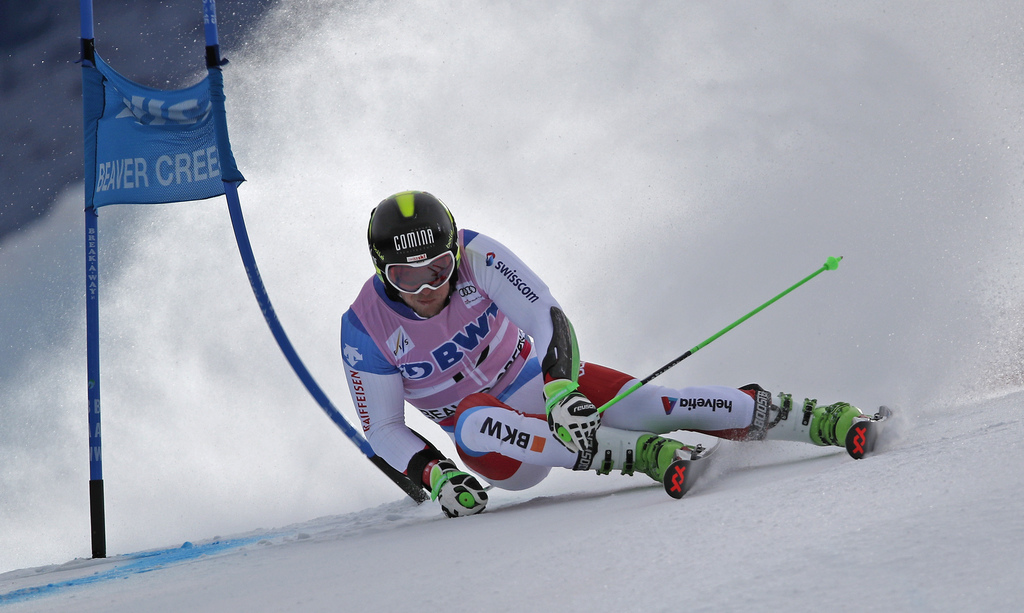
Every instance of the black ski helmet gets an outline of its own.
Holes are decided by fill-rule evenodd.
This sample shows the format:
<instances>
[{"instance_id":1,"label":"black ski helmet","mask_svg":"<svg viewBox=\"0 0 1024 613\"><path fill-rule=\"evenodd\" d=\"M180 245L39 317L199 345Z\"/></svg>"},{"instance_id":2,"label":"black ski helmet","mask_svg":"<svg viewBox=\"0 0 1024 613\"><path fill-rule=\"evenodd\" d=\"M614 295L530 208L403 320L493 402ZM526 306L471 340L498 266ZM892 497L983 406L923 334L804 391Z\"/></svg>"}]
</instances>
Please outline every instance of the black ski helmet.
<instances>
[{"instance_id":1,"label":"black ski helmet","mask_svg":"<svg viewBox=\"0 0 1024 613\"><path fill-rule=\"evenodd\" d=\"M452 253L455 260L455 270L450 280L454 287L460 258L456 223L448 208L437 198L429 193L421 191L405 191L393 195L380 202L371 212L367 233L368 245L377 275L383 282L389 296L397 299L396 289L388 280L385 271L388 264L402 264L431 259L447 251Z\"/></svg>"}]
</instances>

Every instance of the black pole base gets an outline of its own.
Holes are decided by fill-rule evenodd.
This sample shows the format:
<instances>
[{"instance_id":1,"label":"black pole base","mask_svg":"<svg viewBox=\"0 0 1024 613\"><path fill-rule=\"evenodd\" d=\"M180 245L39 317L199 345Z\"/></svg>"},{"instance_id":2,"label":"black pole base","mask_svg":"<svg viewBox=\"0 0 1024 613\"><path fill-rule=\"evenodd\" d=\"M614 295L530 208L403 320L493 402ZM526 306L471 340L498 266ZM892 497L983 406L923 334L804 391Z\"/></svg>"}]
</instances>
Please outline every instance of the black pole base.
<instances>
[{"instance_id":1,"label":"black pole base","mask_svg":"<svg viewBox=\"0 0 1024 613\"><path fill-rule=\"evenodd\" d=\"M92 552L93 558L106 558L105 525L103 479L97 480L90 480L90 504L91 520Z\"/></svg>"}]
</instances>

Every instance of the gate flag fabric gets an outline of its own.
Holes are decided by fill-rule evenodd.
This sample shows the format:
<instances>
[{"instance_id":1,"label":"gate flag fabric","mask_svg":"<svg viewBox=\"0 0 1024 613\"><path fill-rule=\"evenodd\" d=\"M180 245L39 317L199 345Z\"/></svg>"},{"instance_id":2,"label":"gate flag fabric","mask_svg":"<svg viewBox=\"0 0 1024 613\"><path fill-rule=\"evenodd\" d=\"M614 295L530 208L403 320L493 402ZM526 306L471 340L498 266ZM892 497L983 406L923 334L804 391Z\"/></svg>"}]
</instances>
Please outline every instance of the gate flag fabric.
<instances>
[{"instance_id":1,"label":"gate flag fabric","mask_svg":"<svg viewBox=\"0 0 1024 613\"><path fill-rule=\"evenodd\" d=\"M224 181L240 182L245 180L238 171L226 139L218 144L211 96L219 93L223 98L222 79L212 79L209 75L196 85L179 90L160 90L138 84L122 76L96 54L93 66L83 66L85 139L86 208L113 204L157 204L205 199L225 194Z\"/></svg>"}]
</instances>

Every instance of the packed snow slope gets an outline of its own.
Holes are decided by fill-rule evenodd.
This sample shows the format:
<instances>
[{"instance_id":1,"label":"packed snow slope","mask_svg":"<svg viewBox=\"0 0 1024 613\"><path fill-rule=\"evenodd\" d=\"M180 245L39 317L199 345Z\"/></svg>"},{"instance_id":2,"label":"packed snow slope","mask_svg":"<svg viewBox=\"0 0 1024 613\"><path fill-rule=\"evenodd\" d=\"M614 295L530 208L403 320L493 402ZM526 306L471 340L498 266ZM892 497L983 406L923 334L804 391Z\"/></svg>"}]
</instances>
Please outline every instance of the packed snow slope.
<instances>
[{"instance_id":1,"label":"packed snow slope","mask_svg":"<svg viewBox=\"0 0 1024 613\"><path fill-rule=\"evenodd\" d=\"M1024 600L1022 486L1022 392L974 404L910 410L919 417L896 419L876 456L855 462L843 453L786 444L726 444L705 476L681 502L668 498L660 486L645 478L566 474L536 491L497 495L485 514L454 520L445 519L431 502L418 507L409 499L277 529L258 531L99 561L83 560L0 575L0 603L13 611L387 611L440 610L464 607L492 611L758 611L763 610L1012 611Z\"/></svg>"},{"instance_id":2,"label":"packed snow slope","mask_svg":"<svg viewBox=\"0 0 1024 613\"><path fill-rule=\"evenodd\" d=\"M338 348L339 318L370 273L364 240L368 210L383 197L402 189L429 189L449 204L461 226L491 234L521 254L547 281L574 323L585 358L644 376L820 266L829 255L844 261L662 376L665 385L759 383L772 390L899 411L882 453L859 462L808 445L728 445L704 484L678 503L640 480L560 472L534 491L494 494L488 514L445 521L434 505L413 506L332 426L287 367L251 296L222 201L154 207L109 207L100 211L103 425L108 549L110 560L90 562L81 188L68 190L47 220L5 242L0 264L0 573L0 592L12 610L299 608L451 606L467 601L496 611L553 605L668 608L857 607L866 601L910 609L1007 608L1021 600L1021 358L1024 351L1021 91L1024 87L1024 7L1017 3L611 3L330 2L282 1L251 34L258 43L227 54L226 91L235 155L248 180L240 190L254 248L274 306L299 353L327 393L354 423ZM409 422L445 449L452 449L432 425L413 415ZM99 50L131 32L97 33Z\"/></svg>"}]
</instances>

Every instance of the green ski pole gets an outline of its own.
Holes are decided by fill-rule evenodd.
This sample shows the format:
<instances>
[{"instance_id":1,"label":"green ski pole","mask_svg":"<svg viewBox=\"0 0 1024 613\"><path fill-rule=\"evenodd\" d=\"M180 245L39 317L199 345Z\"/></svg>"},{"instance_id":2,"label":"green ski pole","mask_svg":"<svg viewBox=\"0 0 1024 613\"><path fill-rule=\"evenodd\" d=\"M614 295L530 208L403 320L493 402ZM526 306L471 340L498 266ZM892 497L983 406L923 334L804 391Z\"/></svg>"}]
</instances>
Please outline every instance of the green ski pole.
<instances>
[{"instance_id":1,"label":"green ski pole","mask_svg":"<svg viewBox=\"0 0 1024 613\"><path fill-rule=\"evenodd\" d=\"M644 385L714 341L794 290L826 270L837 270L840 261L844 258L828 257L825 263L822 267L737 320L675 359L665 365L650 375L619 394L598 409L599 414L603 412Z\"/></svg>"}]
</instances>

